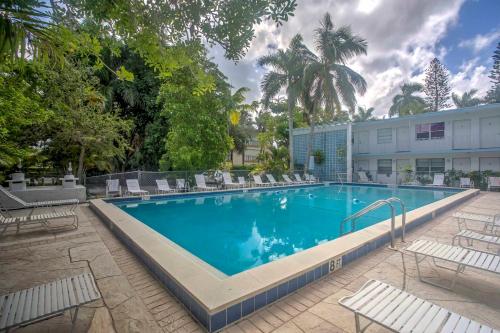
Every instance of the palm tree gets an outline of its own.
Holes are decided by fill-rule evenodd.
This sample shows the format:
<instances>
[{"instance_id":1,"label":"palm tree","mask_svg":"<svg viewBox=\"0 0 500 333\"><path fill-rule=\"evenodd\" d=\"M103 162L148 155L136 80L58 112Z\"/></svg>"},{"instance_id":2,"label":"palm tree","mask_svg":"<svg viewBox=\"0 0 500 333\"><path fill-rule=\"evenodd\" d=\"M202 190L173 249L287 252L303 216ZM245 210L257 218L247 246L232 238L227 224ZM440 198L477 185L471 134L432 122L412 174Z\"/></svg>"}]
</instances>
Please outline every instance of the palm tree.
<instances>
[{"instance_id":1,"label":"palm tree","mask_svg":"<svg viewBox=\"0 0 500 333\"><path fill-rule=\"evenodd\" d=\"M356 92L363 94L366 90L366 82L362 76L346 65L347 61L358 55L367 53L367 44L364 39L352 33L350 27L344 26L336 29L332 23L330 14L326 13L320 24L319 28L315 30L314 40L318 54L305 68L302 99L304 106L308 113L310 129L305 167L307 171L309 164L309 160L311 155L316 111L322 107L328 112L340 114L342 103L352 112L356 105Z\"/></svg>"},{"instance_id":2,"label":"palm tree","mask_svg":"<svg viewBox=\"0 0 500 333\"><path fill-rule=\"evenodd\" d=\"M373 112L376 110L372 107L371 107L367 109L363 107L359 107L357 108L357 112L358 113L354 114L353 119L354 122L361 122L366 121L373 120L376 118L373 116Z\"/></svg>"},{"instance_id":3,"label":"palm tree","mask_svg":"<svg viewBox=\"0 0 500 333\"><path fill-rule=\"evenodd\" d=\"M480 98L474 97L474 95L476 95L478 91L477 89L471 89L471 90L467 92L467 91L462 94L462 96L458 95L459 94L452 93L452 99L457 108L460 108L476 106L480 104L482 102Z\"/></svg>"},{"instance_id":4,"label":"palm tree","mask_svg":"<svg viewBox=\"0 0 500 333\"><path fill-rule=\"evenodd\" d=\"M404 83L401 87L401 93L394 96L389 112L390 117L398 115L397 116L411 115L425 112L425 101L422 97L413 95L415 93L423 91L423 86L418 83Z\"/></svg>"},{"instance_id":5,"label":"palm tree","mask_svg":"<svg viewBox=\"0 0 500 333\"><path fill-rule=\"evenodd\" d=\"M286 89L287 99L288 123L289 145L289 162L290 170L293 170L293 165L294 161L293 154L293 137L292 133L293 127L293 111L301 90L301 82L305 65L312 54L303 43L302 35L298 34L293 37L287 50L279 50L272 54L261 57L258 61L259 66L270 66L274 69L265 75L261 85L264 94L263 99L263 103L265 107L269 106L272 99L278 95L282 89Z\"/></svg>"}]
</instances>

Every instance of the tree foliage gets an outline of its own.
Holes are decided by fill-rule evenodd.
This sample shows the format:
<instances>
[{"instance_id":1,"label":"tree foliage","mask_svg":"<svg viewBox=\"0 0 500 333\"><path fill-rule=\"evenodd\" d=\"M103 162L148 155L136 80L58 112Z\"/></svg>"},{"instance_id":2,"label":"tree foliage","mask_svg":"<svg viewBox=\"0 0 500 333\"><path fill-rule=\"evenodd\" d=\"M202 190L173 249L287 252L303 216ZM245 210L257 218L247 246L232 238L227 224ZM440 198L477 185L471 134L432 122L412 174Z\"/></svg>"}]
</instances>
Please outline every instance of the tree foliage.
<instances>
[{"instance_id":1,"label":"tree foliage","mask_svg":"<svg viewBox=\"0 0 500 333\"><path fill-rule=\"evenodd\" d=\"M398 116L413 115L425 112L427 111L425 101L422 97L414 95L414 94L422 92L423 88L422 84L416 83L404 83L401 87L401 92L393 97L392 104L389 110L389 117Z\"/></svg>"},{"instance_id":2,"label":"tree foliage","mask_svg":"<svg viewBox=\"0 0 500 333\"><path fill-rule=\"evenodd\" d=\"M493 65L491 70L489 76L492 86L488 91L485 100L489 103L500 103L500 42L499 42L495 51L492 57L493 61Z\"/></svg>"},{"instance_id":3,"label":"tree foliage","mask_svg":"<svg viewBox=\"0 0 500 333\"><path fill-rule=\"evenodd\" d=\"M478 90L476 89L472 89L469 91L464 92L461 96L455 93L452 93L452 99L454 103L457 108L462 108L476 106L482 103L481 99L474 96L477 94Z\"/></svg>"},{"instance_id":4,"label":"tree foliage","mask_svg":"<svg viewBox=\"0 0 500 333\"><path fill-rule=\"evenodd\" d=\"M356 122L360 122L374 120L376 119L373 114L375 110L373 107L367 108L362 107L358 106L357 111L353 116L353 121Z\"/></svg>"},{"instance_id":5,"label":"tree foliage","mask_svg":"<svg viewBox=\"0 0 500 333\"><path fill-rule=\"evenodd\" d=\"M432 111L438 111L450 106L449 101L451 89L449 85L449 73L445 66L436 58L434 58L429 65L425 72L425 80L424 91L427 97L426 100L428 108Z\"/></svg>"}]
</instances>

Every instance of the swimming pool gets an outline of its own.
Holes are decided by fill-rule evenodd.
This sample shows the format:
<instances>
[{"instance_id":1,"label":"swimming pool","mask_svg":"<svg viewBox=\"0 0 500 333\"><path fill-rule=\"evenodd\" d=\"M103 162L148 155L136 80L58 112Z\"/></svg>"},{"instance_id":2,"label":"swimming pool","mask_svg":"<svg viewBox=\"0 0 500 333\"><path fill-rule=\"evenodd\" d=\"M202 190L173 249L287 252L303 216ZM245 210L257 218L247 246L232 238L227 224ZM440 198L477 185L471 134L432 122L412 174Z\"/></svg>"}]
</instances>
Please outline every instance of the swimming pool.
<instances>
[{"instance_id":1,"label":"swimming pool","mask_svg":"<svg viewBox=\"0 0 500 333\"><path fill-rule=\"evenodd\" d=\"M313 187L268 189L248 192L205 194L190 197L127 202L113 202L116 206L224 274L230 276L257 267L340 237L341 233L341 223L345 218L377 200L395 196L404 201L408 211L424 206L457 193L457 191L442 189L418 189L365 186L351 186L330 185ZM357 220L356 230L360 230L384 220L390 217L389 209L383 206ZM350 224L346 224L343 232L350 231Z\"/></svg>"}]
</instances>

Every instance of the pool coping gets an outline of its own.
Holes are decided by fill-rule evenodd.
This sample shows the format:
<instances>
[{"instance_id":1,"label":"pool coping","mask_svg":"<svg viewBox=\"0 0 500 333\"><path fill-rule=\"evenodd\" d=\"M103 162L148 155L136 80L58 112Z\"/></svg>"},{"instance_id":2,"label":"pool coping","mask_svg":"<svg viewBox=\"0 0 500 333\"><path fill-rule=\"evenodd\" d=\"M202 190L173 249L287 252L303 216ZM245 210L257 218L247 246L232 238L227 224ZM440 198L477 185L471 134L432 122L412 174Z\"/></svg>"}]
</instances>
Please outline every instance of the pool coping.
<instances>
[{"instance_id":1,"label":"pool coping","mask_svg":"<svg viewBox=\"0 0 500 333\"><path fill-rule=\"evenodd\" d=\"M201 260L114 205L102 199L90 200L90 207L107 223L111 230L139 256L148 267L179 299L200 323L210 332L216 331L269 304L286 295L385 244L390 241L390 219L294 254L231 276L221 276L212 270ZM479 193L479 190L472 189L458 192L450 196L409 212L406 217L407 231L431 219L439 214ZM199 197L198 193L181 195L163 195L158 198L187 197ZM205 192L200 195L243 192L239 190ZM400 234L401 215L396 217L397 234ZM356 184L352 183L348 185L372 186L375 184ZM261 188L252 188L248 192L264 190ZM273 190L291 187L272 187ZM305 186L322 186L323 184L313 184ZM436 188L428 187L419 187L427 190Z\"/></svg>"}]
</instances>

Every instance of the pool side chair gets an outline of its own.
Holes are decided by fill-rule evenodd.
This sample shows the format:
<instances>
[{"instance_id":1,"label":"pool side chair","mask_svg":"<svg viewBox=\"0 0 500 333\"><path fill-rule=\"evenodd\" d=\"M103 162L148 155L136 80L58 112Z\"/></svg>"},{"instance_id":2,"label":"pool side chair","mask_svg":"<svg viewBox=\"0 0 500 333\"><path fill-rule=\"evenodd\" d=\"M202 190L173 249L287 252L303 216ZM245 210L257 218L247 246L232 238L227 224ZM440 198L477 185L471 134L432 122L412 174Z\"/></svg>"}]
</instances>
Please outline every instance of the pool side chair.
<instances>
[{"instance_id":1,"label":"pool side chair","mask_svg":"<svg viewBox=\"0 0 500 333\"><path fill-rule=\"evenodd\" d=\"M431 184L428 185L430 186L436 186L440 187L445 186L444 183L444 178L445 178L444 174L438 173L439 174L434 174L433 181L433 183Z\"/></svg>"},{"instance_id":2,"label":"pool side chair","mask_svg":"<svg viewBox=\"0 0 500 333\"><path fill-rule=\"evenodd\" d=\"M469 221L481 226L479 230L481 233L490 234L496 235L500 230L500 214L491 215L485 214L474 213L461 211L456 211L452 216L456 219L458 226L460 230L476 230L473 228L471 228L470 224L466 223Z\"/></svg>"},{"instance_id":3,"label":"pool side chair","mask_svg":"<svg viewBox=\"0 0 500 333\"><path fill-rule=\"evenodd\" d=\"M338 301L340 305L354 313L356 332L361 333L374 322L393 332L435 333L440 332L446 333L457 332L470 333L475 332L494 333L498 331L439 306L386 283L376 280L368 280L359 290L353 294L342 298ZM361 328L361 317L369 321L367 325Z\"/></svg>"},{"instance_id":4,"label":"pool side chair","mask_svg":"<svg viewBox=\"0 0 500 333\"><path fill-rule=\"evenodd\" d=\"M145 195L149 195L149 192L145 190L142 190L139 185L138 179L126 179L127 190L126 194L134 195L138 195L142 196Z\"/></svg>"},{"instance_id":5,"label":"pool side chair","mask_svg":"<svg viewBox=\"0 0 500 333\"><path fill-rule=\"evenodd\" d=\"M470 178L466 177L460 177L460 183L459 187L462 188L474 188L474 183Z\"/></svg>"},{"instance_id":6,"label":"pool side chair","mask_svg":"<svg viewBox=\"0 0 500 333\"><path fill-rule=\"evenodd\" d=\"M229 172L222 172L223 182L224 187L228 189L231 188L238 188L242 187L241 184L233 182L232 178Z\"/></svg>"},{"instance_id":7,"label":"pool side chair","mask_svg":"<svg viewBox=\"0 0 500 333\"><path fill-rule=\"evenodd\" d=\"M272 184L268 183L264 183L260 175L253 175L254 182L257 187L271 186L270 185Z\"/></svg>"},{"instance_id":8,"label":"pool side chair","mask_svg":"<svg viewBox=\"0 0 500 333\"><path fill-rule=\"evenodd\" d=\"M298 182L294 181L291 179L290 178L287 174L283 174L282 177L284 180L286 184L291 185L295 185L299 184Z\"/></svg>"},{"instance_id":9,"label":"pool side chair","mask_svg":"<svg viewBox=\"0 0 500 333\"><path fill-rule=\"evenodd\" d=\"M195 185L195 190L204 191L212 191L217 190L217 187L209 186L207 186L205 180L205 176L202 174L196 174L195 177L196 187Z\"/></svg>"},{"instance_id":10,"label":"pool side chair","mask_svg":"<svg viewBox=\"0 0 500 333\"><path fill-rule=\"evenodd\" d=\"M365 171L359 171L357 172L358 176L358 181L362 182L363 183L374 183L368 177Z\"/></svg>"},{"instance_id":11,"label":"pool side chair","mask_svg":"<svg viewBox=\"0 0 500 333\"><path fill-rule=\"evenodd\" d=\"M241 176L239 176L238 179L238 184L242 187L247 187L248 185L245 179L245 177Z\"/></svg>"},{"instance_id":12,"label":"pool side chair","mask_svg":"<svg viewBox=\"0 0 500 333\"><path fill-rule=\"evenodd\" d=\"M491 191L493 189L500 189L500 177L488 177L488 191Z\"/></svg>"},{"instance_id":13,"label":"pool side chair","mask_svg":"<svg viewBox=\"0 0 500 333\"><path fill-rule=\"evenodd\" d=\"M304 176L305 179L310 183L315 183L319 182L319 178L318 180L314 175L305 173Z\"/></svg>"},{"instance_id":14,"label":"pool side chair","mask_svg":"<svg viewBox=\"0 0 500 333\"><path fill-rule=\"evenodd\" d=\"M307 183L309 182L307 181L302 180L302 179L300 175L301 174L296 173L295 172L294 176L297 182L302 184Z\"/></svg>"},{"instance_id":15,"label":"pool side chair","mask_svg":"<svg viewBox=\"0 0 500 333\"><path fill-rule=\"evenodd\" d=\"M487 252L451 245L444 244L427 240L416 240L411 245L406 248L406 252L413 253L416 263L418 276L420 281L439 287L451 290L454 288L459 273L463 273L466 268L473 268L498 275L500 278L500 256ZM435 265L441 268L453 271L454 273L450 286L446 286L435 282L423 277L420 270L420 263L427 258L431 258ZM444 261L450 265L446 266L437 263L436 260ZM447 266L456 266L456 270Z\"/></svg>"},{"instance_id":16,"label":"pool side chair","mask_svg":"<svg viewBox=\"0 0 500 333\"><path fill-rule=\"evenodd\" d=\"M3 195L16 204L16 207L11 207L4 203L3 205L5 209L18 208L32 209L46 207L50 207L66 205L71 205L70 210L74 211L79 203L79 199L72 199L56 200L33 202L27 202L16 196L9 191L7 189L0 185L0 191ZM0 202L2 201L0 197Z\"/></svg>"},{"instance_id":17,"label":"pool side chair","mask_svg":"<svg viewBox=\"0 0 500 333\"><path fill-rule=\"evenodd\" d=\"M181 178L177 178L179 179L176 179L176 187L177 191L181 192L185 192L189 191L189 187L188 184L185 179Z\"/></svg>"},{"instance_id":18,"label":"pool side chair","mask_svg":"<svg viewBox=\"0 0 500 333\"><path fill-rule=\"evenodd\" d=\"M106 197L108 197L114 194L117 194L118 196L122 196L122 189L119 182L119 179L107 179L106 182Z\"/></svg>"},{"instance_id":19,"label":"pool side chair","mask_svg":"<svg viewBox=\"0 0 500 333\"><path fill-rule=\"evenodd\" d=\"M265 174L269 182L272 186L281 186L286 184L282 182L277 182L272 174Z\"/></svg>"},{"instance_id":20,"label":"pool side chair","mask_svg":"<svg viewBox=\"0 0 500 333\"><path fill-rule=\"evenodd\" d=\"M77 318L79 307L86 304L102 298L91 273L84 273L82 274L73 276L57 280L0 296L0 331L8 331L13 328L30 325L60 315L69 309L73 330ZM70 312L74 309L73 313Z\"/></svg>"},{"instance_id":21,"label":"pool side chair","mask_svg":"<svg viewBox=\"0 0 500 333\"><path fill-rule=\"evenodd\" d=\"M61 210L39 214L32 214L32 212L27 212L22 215L18 214L15 216L10 215L7 210L0 205L0 225L1 229L0 234L1 235L6 231L9 226L16 225L16 233L19 233L20 229L22 225L35 224L41 224L45 226L47 230L54 230L64 228L67 226L59 227L53 227L50 225L50 221L60 219L69 219L72 221L71 225L74 229L78 229L78 217L77 213L73 210Z\"/></svg>"},{"instance_id":22,"label":"pool side chair","mask_svg":"<svg viewBox=\"0 0 500 333\"><path fill-rule=\"evenodd\" d=\"M169 185L168 181L165 179L156 179L157 188L157 192L158 194L169 193L175 192L176 190L171 188Z\"/></svg>"},{"instance_id":23,"label":"pool side chair","mask_svg":"<svg viewBox=\"0 0 500 333\"><path fill-rule=\"evenodd\" d=\"M500 236L489 235L477 232L472 230L468 230L464 229L455 234L452 240L452 245L457 244L462 247L466 247L462 243L462 239L466 239L468 247L472 247L474 242L481 242L486 244L488 249L490 249L490 246L496 246L497 248L496 254L500 254Z\"/></svg>"}]
</instances>

